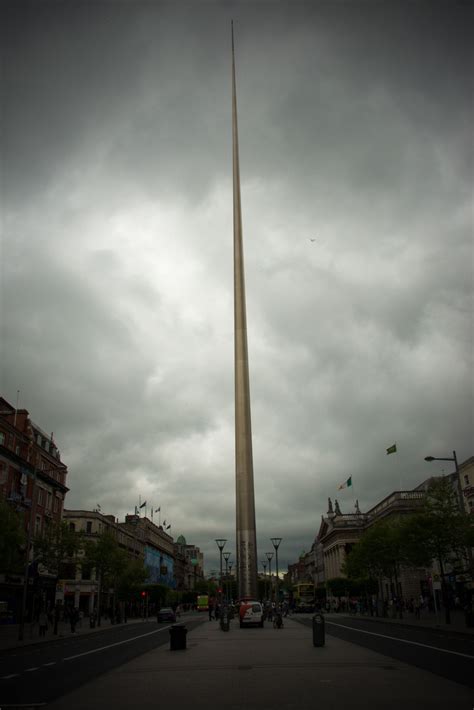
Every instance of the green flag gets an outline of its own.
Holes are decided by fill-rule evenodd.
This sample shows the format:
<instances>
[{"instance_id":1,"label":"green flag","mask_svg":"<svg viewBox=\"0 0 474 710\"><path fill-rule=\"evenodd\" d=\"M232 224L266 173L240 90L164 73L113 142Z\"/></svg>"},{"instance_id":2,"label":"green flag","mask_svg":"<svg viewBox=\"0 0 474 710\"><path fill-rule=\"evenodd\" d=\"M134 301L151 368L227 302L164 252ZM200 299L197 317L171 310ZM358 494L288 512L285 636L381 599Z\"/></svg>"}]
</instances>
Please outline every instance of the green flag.
<instances>
[{"instance_id":1,"label":"green flag","mask_svg":"<svg viewBox=\"0 0 474 710\"><path fill-rule=\"evenodd\" d=\"M386 452L387 456L389 454L395 453L397 452L397 448L396 444L395 444L387 448Z\"/></svg>"}]
</instances>

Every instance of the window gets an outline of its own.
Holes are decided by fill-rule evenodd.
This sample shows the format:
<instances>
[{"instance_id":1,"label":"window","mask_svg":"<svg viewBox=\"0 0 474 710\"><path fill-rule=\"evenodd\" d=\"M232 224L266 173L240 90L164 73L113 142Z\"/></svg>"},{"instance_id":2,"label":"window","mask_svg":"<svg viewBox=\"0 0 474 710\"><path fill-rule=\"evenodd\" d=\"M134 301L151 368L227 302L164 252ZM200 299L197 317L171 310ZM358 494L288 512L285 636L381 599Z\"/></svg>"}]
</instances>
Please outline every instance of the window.
<instances>
[{"instance_id":1,"label":"window","mask_svg":"<svg viewBox=\"0 0 474 710\"><path fill-rule=\"evenodd\" d=\"M469 476L470 475L466 474L464 476L464 481L465 485L469 485Z\"/></svg>"},{"instance_id":2,"label":"window","mask_svg":"<svg viewBox=\"0 0 474 710\"><path fill-rule=\"evenodd\" d=\"M44 494L43 489L39 488L38 487L37 500L37 504L43 506L44 504Z\"/></svg>"},{"instance_id":3,"label":"window","mask_svg":"<svg viewBox=\"0 0 474 710\"><path fill-rule=\"evenodd\" d=\"M92 566L89 564L83 564L81 570L81 576L82 580L91 580L92 572Z\"/></svg>"},{"instance_id":4,"label":"window","mask_svg":"<svg viewBox=\"0 0 474 710\"><path fill-rule=\"evenodd\" d=\"M5 436L4 432L0 432L0 445L4 445L5 443Z\"/></svg>"},{"instance_id":5,"label":"window","mask_svg":"<svg viewBox=\"0 0 474 710\"><path fill-rule=\"evenodd\" d=\"M35 534L38 535L41 533L41 526L42 520L41 516L36 516L35 527Z\"/></svg>"},{"instance_id":6,"label":"window","mask_svg":"<svg viewBox=\"0 0 474 710\"><path fill-rule=\"evenodd\" d=\"M49 490L47 493L46 505L46 509L49 511L51 511L52 505L52 494Z\"/></svg>"},{"instance_id":7,"label":"window","mask_svg":"<svg viewBox=\"0 0 474 710\"><path fill-rule=\"evenodd\" d=\"M20 456L20 447L18 444L15 449L15 451L16 455Z\"/></svg>"},{"instance_id":8,"label":"window","mask_svg":"<svg viewBox=\"0 0 474 710\"><path fill-rule=\"evenodd\" d=\"M6 467L4 463L0 462L0 484L2 484L6 483L7 477L7 472Z\"/></svg>"},{"instance_id":9,"label":"window","mask_svg":"<svg viewBox=\"0 0 474 710\"><path fill-rule=\"evenodd\" d=\"M92 533L92 522L90 521L89 520L86 524L86 532L88 533Z\"/></svg>"},{"instance_id":10,"label":"window","mask_svg":"<svg viewBox=\"0 0 474 710\"><path fill-rule=\"evenodd\" d=\"M57 512L58 510L58 500L55 496L54 501L54 512Z\"/></svg>"},{"instance_id":11,"label":"window","mask_svg":"<svg viewBox=\"0 0 474 710\"><path fill-rule=\"evenodd\" d=\"M75 524L74 522L70 522L69 525L69 531L74 532L75 532Z\"/></svg>"}]
</instances>

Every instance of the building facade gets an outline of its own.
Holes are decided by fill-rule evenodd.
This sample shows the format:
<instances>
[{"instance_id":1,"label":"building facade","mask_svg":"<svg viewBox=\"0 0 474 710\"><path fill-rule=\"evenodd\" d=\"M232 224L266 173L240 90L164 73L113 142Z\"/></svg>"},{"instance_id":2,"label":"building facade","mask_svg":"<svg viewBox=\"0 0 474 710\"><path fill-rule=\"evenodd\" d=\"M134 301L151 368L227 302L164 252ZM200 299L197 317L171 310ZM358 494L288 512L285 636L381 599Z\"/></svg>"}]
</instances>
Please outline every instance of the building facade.
<instances>
[{"instance_id":1,"label":"building facade","mask_svg":"<svg viewBox=\"0 0 474 710\"><path fill-rule=\"evenodd\" d=\"M66 606L73 606L87 614L98 608L100 594L102 598L102 606L107 607L106 601L110 590L100 589L100 581L95 569L83 563L84 555L82 550L76 560L63 564L63 576L58 583L57 600L61 602ZM98 511L72 510L64 510L64 519L68 524L71 531L81 535L85 542L97 542L102 534L108 533L116 540L119 546L132 559L145 559L145 547L142 540L126 528L120 525L113 515L104 515Z\"/></svg>"},{"instance_id":2,"label":"building facade","mask_svg":"<svg viewBox=\"0 0 474 710\"><path fill-rule=\"evenodd\" d=\"M27 553L29 561L33 561L33 538L43 533L47 526L61 521L67 488L67 466L62 462L59 450L52 434L48 434L31 420L28 410L16 408L0 396L0 497L22 517L27 540ZM31 616L37 613L39 606L54 603L56 577L40 565L31 564L28 576L27 612ZM10 575L6 570L0 570L0 582L2 599L7 601L15 619L19 617L20 601L25 580L23 575Z\"/></svg>"}]
</instances>

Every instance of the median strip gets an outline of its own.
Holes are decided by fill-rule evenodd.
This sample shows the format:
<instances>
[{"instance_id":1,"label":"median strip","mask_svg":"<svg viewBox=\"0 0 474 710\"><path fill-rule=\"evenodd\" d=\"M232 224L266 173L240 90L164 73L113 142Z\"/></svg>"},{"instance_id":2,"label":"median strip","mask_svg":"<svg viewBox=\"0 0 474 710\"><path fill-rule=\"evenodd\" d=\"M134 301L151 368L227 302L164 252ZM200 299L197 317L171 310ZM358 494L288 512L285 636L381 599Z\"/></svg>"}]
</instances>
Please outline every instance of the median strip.
<instances>
[{"instance_id":1,"label":"median strip","mask_svg":"<svg viewBox=\"0 0 474 710\"><path fill-rule=\"evenodd\" d=\"M437 647L409 640L368 631L329 621L326 621L326 624L348 629L356 632L379 637L400 642L418 646L434 650L441 652L459 656L474 659L473 655L463 653Z\"/></svg>"}]
</instances>

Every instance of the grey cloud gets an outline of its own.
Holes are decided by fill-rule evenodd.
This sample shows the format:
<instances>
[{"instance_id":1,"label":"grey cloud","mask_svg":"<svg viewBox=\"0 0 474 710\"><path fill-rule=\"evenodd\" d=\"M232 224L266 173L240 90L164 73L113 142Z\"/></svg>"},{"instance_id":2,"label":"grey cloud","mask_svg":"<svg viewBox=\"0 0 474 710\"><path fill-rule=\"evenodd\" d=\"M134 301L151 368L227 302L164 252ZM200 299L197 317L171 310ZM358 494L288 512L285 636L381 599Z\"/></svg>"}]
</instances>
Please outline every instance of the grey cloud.
<instances>
[{"instance_id":1,"label":"grey cloud","mask_svg":"<svg viewBox=\"0 0 474 710\"><path fill-rule=\"evenodd\" d=\"M342 510L352 509L357 496L363 510L399 486L413 486L438 469L423 462L425 454L444 455L456 448L460 461L472 454L472 262L472 92L469 75L472 52L468 38L472 8L461 3L419 3L408 10L396 3L305 3L173 5L162 3L15 4L8 6L5 40L5 129L2 135L4 200L0 380L4 396L14 403L16 389L37 423L53 431L70 470L67 507L101 507L121 517L132 510L140 495L162 506L162 517L205 550L208 570L218 566L214 538L223 535L234 545L232 222L229 20L235 18L239 119L258 536L260 550L270 549L269 535L283 535L281 559L289 562L310 545L329 496L352 473L355 489L339 496ZM385 448L397 440L398 456L385 457Z\"/></svg>"}]
</instances>

